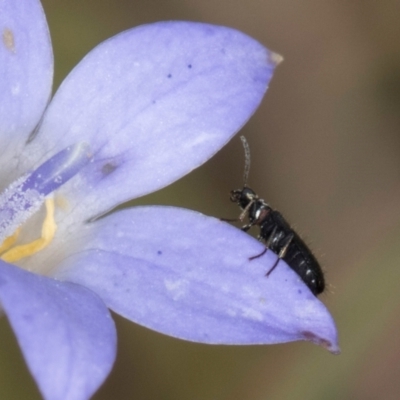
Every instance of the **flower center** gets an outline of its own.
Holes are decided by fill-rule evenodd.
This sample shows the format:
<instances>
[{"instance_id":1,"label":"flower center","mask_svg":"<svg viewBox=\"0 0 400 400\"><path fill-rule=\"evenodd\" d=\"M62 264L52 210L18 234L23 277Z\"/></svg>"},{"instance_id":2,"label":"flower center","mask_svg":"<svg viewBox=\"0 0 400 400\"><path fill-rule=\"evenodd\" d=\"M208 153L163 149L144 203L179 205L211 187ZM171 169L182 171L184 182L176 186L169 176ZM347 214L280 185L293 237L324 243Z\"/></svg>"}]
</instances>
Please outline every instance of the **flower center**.
<instances>
[{"instance_id":1,"label":"flower center","mask_svg":"<svg viewBox=\"0 0 400 400\"><path fill-rule=\"evenodd\" d=\"M64 149L40 165L37 169L13 182L0 196L0 259L7 262L14 262L34 254L43 249L50 244L55 235L57 227L54 218L54 201L52 193L74 176L92 159L89 150L89 146L85 143L79 143ZM45 202L46 213L41 232L41 237L29 243L14 246L18 238L21 226L34 214L40 209Z\"/></svg>"},{"instance_id":2,"label":"flower center","mask_svg":"<svg viewBox=\"0 0 400 400\"><path fill-rule=\"evenodd\" d=\"M57 227L54 218L54 199L52 197L45 199L46 211L46 215L42 227L41 237L29 243L12 247L18 238L20 231L19 227L14 234L6 239L0 247L0 259L7 262L12 263L34 254L43 249L51 242L54 237Z\"/></svg>"}]
</instances>

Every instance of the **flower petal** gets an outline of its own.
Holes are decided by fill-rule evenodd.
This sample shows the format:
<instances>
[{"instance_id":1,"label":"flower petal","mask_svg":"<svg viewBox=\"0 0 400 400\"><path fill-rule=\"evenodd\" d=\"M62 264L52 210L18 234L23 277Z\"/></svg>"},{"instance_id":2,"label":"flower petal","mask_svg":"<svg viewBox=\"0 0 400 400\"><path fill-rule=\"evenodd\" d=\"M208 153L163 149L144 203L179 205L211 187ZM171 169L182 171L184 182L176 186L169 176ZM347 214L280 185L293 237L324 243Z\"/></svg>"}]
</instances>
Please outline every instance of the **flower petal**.
<instances>
[{"instance_id":1,"label":"flower petal","mask_svg":"<svg viewBox=\"0 0 400 400\"><path fill-rule=\"evenodd\" d=\"M58 281L30 273L0 261L0 301L15 333L29 368L46 400L81 400L88 399L100 385L108 374L113 364L116 352L116 337L115 326L107 309L102 301L92 292L78 285Z\"/></svg>"},{"instance_id":2,"label":"flower petal","mask_svg":"<svg viewBox=\"0 0 400 400\"><path fill-rule=\"evenodd\" d=\"M41 4L36 0L2 0L0 4L0 106L0 147L2 151L2 163L0 167L2 172L6 172L4 168L11 159L7 155L14 156L19 153L20 148L7 148L10 144L23 146L29 135L39 121L51 93L53 70L53 58L50 38L47 24Z\"/></svg>"},{"instance_id":3,"label":"flower petal","mask_svg":"<svg viewBox=\"0 0 400 400\"><path fill-rule=\"evenodd\" d=\"M31 163L46 152L48 156L78 141L88 141L94 156L94 162L84 170L80 182L71 183L68 189L73 209L77 203L87 214L89 209L94 213L102 212L122 202L164 187L202 164L221 148L244 124L255 111L265 92L279 58L253 39L233 29L192 22L163 22L143 26L124 32L104 42L87 55L65 80L48 109L37 137L26 149Z\"/></svg>"},{"instance_id":4,"label":"flower petal","mask_svg":"<svg viewBox=\"0 0 400 400\"><path fill-rule=\"evenodd\" d=\"M297 274L286 265L282 260L270 276L265 276L276 260L276 255L271 252L249 262L249 257L260 254L264 247L251 236L224 222L184 209L151 206L121 211L93 223L93 230L78 239L84 245L78 253L63 262L56 274L58 278L72 281L87 286L100 295L109 308L129 319L155 330L180 338L198 342L224 344L267 344L301 340L310 340L322 345L334 353L338 351L336 326L326 308L308 289Z\"/></svg>"}]
</instances>

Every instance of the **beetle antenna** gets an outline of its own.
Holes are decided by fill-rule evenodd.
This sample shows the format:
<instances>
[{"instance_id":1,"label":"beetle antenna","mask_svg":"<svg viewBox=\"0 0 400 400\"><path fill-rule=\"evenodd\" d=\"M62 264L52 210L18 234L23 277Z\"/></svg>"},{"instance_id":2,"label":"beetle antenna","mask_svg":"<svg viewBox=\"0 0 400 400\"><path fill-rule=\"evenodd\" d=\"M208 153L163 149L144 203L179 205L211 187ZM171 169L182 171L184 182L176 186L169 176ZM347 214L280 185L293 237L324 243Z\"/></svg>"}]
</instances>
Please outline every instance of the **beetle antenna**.
<instances>
[{"instance_id":1,"label":"beetle antenna","mask_svg":"<svg viewBox=\"0 0 400 400\"><path fill-rule=\"evenodd\" d=\"M248 186L247 185L248 178L250 167L250 149L247 141L245 137L244 136L240 136L244 149L245 155L245 165L243 179L244 183L244 187Z\"/></svg>"}]
</instances>

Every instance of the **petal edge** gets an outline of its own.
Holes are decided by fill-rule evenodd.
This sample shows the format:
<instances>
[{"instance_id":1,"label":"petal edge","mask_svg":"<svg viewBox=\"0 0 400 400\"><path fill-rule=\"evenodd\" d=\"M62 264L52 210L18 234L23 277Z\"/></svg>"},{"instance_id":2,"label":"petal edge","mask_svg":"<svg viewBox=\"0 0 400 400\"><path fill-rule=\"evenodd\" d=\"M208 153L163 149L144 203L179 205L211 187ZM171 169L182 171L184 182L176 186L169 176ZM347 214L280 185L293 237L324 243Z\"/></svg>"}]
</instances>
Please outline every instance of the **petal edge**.
<instances>
[{"instance_id":1,"label":"petal edge","mask_svg":"<svg viewBox=\"0 0 400 400\"><path fill-rule=\"evenodd\" d=\"M114 323L104 303L93 293L87 289L75 284L58 281L30 273L0 261L0 300L17 338L27 364L45 400L86 400L97 390L108 374L114 362L116 351L116 333Z\"/></svg>"}]
</instances>

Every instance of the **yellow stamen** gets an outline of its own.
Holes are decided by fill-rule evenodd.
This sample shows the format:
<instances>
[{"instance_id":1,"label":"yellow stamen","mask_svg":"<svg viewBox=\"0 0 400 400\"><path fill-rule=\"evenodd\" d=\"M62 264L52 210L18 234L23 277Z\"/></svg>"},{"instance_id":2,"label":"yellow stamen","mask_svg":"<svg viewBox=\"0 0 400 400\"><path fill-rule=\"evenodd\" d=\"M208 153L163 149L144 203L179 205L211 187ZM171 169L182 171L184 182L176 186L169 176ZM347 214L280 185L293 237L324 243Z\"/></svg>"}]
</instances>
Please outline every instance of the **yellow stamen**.
<instances>
[{"instance_id":1,"label":"yellow stamen","mask_svg":"<svg viewBox=\"0 0 400 400\"><path fill-rule=\"evenodd\" d=\"M11 263L15 262L21 259L32 255L38 252L47 246L51 242L54 237L57 227L54 220L54 198L49 198L45 200L46 214L42 227L41 237L27 244L16 246L5 252L0 258L4 261ZM18 235L18 231L13 235L6 239L0 247L0 252L8 249L15 242L16 238L13 237ZM11 237L15 241L6 248L6 243Z\"/></svg>"},{"instance_id":2,"label":"yellow stamen","mask_svg":"<svg viewBox=\"0 0 400 400\"><path fill-rule=\"evenodd\" d=\"M20 228L18 228L13 235L12 235L5 239L3 243L0 246L0 254L1 254L11 248L16 241L18 237L20 232Z\"/></svg>"}]
</instances>

